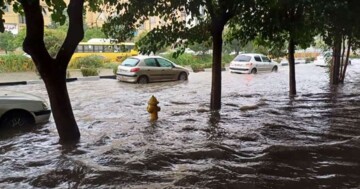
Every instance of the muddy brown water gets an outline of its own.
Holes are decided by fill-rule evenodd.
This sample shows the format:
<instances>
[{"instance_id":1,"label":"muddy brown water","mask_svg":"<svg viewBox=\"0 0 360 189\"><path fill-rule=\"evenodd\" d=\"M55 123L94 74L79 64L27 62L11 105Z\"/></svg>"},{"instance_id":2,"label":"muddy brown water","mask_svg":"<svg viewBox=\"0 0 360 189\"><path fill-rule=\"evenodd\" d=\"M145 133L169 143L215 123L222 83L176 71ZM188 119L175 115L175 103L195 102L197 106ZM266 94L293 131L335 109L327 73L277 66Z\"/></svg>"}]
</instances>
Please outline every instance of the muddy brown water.
<instances>
[{"instance_id":1,"label":"muddy brown water","mask_svg":"<svg viewBox=\"0 0 360 189\"><path fill-rule=\"evenodd\" d=\"M298 95L292 98L288 97L288 67L281 67L278 73L261 73L254 75L223 73L222 108L220 112L209 112L211 72L191 73L188 82L167 82L142 85L122 83L115 80L79 81L67 83L75 115L82 135L80 142L74 145L60 145L53 119L47 124L20 130L0 130L0 188L245 188L249 189L268 188L360 188L360 75L360 62L353 61L353 65L349 66L346 83L336 88L329 85L326 69L309 64L296 66ZM146 111L147 101L154 94L160 102L161 111L157 123L149 123L149 115ZM0 90L24 91L47 98L43 84L1 87Z\"/></svg>"}]
</instances>

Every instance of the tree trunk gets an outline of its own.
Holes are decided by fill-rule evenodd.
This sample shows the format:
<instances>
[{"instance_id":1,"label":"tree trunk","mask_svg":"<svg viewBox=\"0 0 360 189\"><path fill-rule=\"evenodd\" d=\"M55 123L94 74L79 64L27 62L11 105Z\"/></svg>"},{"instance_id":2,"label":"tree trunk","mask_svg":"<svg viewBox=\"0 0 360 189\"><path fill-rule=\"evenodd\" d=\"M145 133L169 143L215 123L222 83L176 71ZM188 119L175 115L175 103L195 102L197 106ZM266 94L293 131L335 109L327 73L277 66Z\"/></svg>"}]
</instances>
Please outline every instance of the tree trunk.
<instances>
[{"instance_id":1,"label":"tree trunk","mask_svg":"<svg viewBox=\"0 0 360 189\"><path fill-rule=\"evenodd\" d=\"M349 60L349 58L351 47L352 39L351 41L351 36L349 36L348 40L348 44L347 49L345 63L344 68L341 74L340 82L343 83L344 81L347 68Z\"/></svg>"},{"instance_id":2,"label":"tree trunk","mask_svg":"<svg viewBox=\"0 0 360 189\"><path fill-rule=\"evenodd\" d=\"M341 81L343 71L344 65L345 50L346 48L346 38L344 35L342 38L342 45L341 56L340 60L341 58L340 65L340 69L339 74L340 72L339 77L339 81Z\"/></svg>"},{"instance_id":3,"label":"tree trunk","mask_svg":"<svg viewBox=\"0 0 360 189\"><path fill-rule=\"evenodd\" d=\"M42 76L48 93L52 112L58 133L60 137L61 141L77 141L80 137L80 133L73 113L71 104L66 84L66 70L52 69L54 70L43 70L43 72L52 73L51 75Z\"/></svg>"},{"instance_id":4,"label":"tree trunk","mask_svg":"<svg viewBox=\"0 0 360 189\"><path fill-rule=\"evenodd\" d=\"M213 44L212 75L211 98L210 107L211 110L220 110L221 108L221 84L222 80L221 65L222 45L222 36L223 26L216 26L216 28L213 28L212 36L213 40Z\"/></svg>"},{"instance_id":5,"label":"tree trunk","mask_svg":"<svg viewBox=\"0 0 360 189\"><path fill-rule=\"evenodd\" d=\"M290 89L289 91L289 95L296 95L296 85L295 68L295 60L294 56L295 52L295 45L294 41L292 37L290 37L290 39L288 48L288 52L289 70L289 85Z\"/></svg>"},{"instance_id":6,"label":"tree trunk","mask_svg":"<svg viewBox=\"0 0 360 189\"><path fill-rule=\"evenodd\" d=\"M75 50L78 44L84 36L82 16L83 4L84 0L71 0L68 6L69 23L69 27L66 38L55 59L50 56L45 46L44 39L44 22L42 14L42 9L39 0L21 0L25 15L27 28L26 35L23 45L24 51L31 56L40 74L44 81L49 97L51 109L60 138L60 142L69 142L79 140L80 134L72 109L66 85L66 70L71 57Z\"/></svg>"},{"instance_id":7,"label":"tree trunk","mask_svg":"<svg viewBox=\"0 0 360 189\"><path fill-rule=\"evenodd\" d=\"M334 41L333 52L333 62L331 68L331 84L335 85L339 84L340 65L341 45L341 37L336 37Z\"/></svg>"}]
</instances>

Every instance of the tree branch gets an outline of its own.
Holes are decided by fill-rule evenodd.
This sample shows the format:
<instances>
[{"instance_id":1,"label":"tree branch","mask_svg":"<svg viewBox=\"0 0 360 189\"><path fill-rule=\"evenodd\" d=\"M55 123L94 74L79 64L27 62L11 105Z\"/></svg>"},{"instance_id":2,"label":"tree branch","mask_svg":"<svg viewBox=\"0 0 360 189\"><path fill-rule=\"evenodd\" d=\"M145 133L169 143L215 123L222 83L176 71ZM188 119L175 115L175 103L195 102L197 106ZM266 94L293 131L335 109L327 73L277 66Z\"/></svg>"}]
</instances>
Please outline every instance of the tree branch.
<instances>
[{"instance_id":1,"label":"tree branch","mask_svg":"<svg viewBox=\"0 0 360 189\"><path fill-rule=\"evenodd\" d=\"M214 6L213 8L212 0L207 0L205 1L206 5L206 6L208 10L209 14L212 20L213 19L215 18Z\"/></svg>"},{"instance_id":2,"label":"tree branch","mask_svg":"<svg viewBox=\"0 0 360 189\"><path fill-rule=\"evenodd\" d=\"M56 60L61 66L61 67L66 69L67 66L77 46L84 36L83 21L83 8L84 0L70 0L67 11L68 12L69 20L69 26L66 38L57 55Z\"/></svg>"},{"instance_id":3,"label":"tree branch","mask_svg":"<svg viewBox=\"0 0 360 189\"><path fill-rule=\"evenodd\" d=\"M27 28L26 31L26 36L24 40L23 47L24 51L30 55L34 61L38 69L42 69L39 63L40 58L41 60L52 59L48 52L45 46L44 39L44 22L42 14L42 11L39 0L35 0L31 1L27 0L20 0L20 2L23 7L25 15ZM47 57L42 57L45 55Z\"/></svg>"}]
</instances>

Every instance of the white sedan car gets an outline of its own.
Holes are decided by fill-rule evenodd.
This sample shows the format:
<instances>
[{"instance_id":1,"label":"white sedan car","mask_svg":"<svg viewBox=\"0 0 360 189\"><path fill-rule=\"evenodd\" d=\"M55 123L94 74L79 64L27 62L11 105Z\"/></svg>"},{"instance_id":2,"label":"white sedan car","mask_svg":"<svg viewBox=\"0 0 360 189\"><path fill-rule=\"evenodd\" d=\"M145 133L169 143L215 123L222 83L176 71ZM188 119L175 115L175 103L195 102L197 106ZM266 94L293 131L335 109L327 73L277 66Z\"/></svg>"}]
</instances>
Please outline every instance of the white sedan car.
<instances>
[{"instance_id":1,"label":"white sedan car","mask_svg":"<svg viewBox=\"0 0 360 189\"><path fill-rule=\"evenodd\" d=\"M235 58L230 64L229 68L230 72L239 73L249 73L256 74L257 72L264 71L270 71L277 72L278 68L278 65L270 60L269 58L261 54L247 53L245 54L241 54L235 57Z\"/></svg>"},{"instance_id":2,"label":"white sedan car","mask_svg":"<svg viewBox=\"0 0 360 189\"><path fill-rule=\"evenodd\" d=\"M11 91L0 91L0 128L7 127L19 127L33 125L39 123L43 123L48 121L51 113L51 111L48 107L47 103L41 98L30 94Z\"/></svg>"}]
</instances>

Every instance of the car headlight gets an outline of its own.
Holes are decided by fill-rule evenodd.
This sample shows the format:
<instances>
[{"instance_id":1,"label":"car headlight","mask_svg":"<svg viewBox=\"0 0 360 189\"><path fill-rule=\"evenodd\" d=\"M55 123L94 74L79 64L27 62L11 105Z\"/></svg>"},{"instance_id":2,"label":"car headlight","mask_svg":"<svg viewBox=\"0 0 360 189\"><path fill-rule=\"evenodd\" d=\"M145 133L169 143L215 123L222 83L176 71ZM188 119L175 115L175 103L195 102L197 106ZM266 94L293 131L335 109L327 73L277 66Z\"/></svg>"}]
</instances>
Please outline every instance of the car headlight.
<instances>
[{"instance_id":1,"label":"car headlight","mask_svg":"<svg viewBox=\"0 0 360 189\"><path fill-rule=\"evenodd\" d=\"M44 110L50 109L49 108L46 102L42 102L42 106Z\"/></svg>"}]
</instances>

